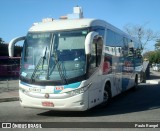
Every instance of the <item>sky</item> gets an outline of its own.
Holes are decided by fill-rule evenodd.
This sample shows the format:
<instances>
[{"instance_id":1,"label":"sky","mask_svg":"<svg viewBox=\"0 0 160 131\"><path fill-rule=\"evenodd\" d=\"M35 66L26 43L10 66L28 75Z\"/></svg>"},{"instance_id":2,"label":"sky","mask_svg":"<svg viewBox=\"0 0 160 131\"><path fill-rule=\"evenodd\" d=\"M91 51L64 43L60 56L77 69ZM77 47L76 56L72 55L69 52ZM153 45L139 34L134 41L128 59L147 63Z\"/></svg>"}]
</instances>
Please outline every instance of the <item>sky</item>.
<instances>
[{"instance_id":1,"label":"sky","mask_svg":"<svg viewBox=\"0 0 160 131\"><path fill-rule=\"evenodd\" d=\"M159 14L160 16L160 0L0 0L1 4L0 11L0 37L7 43L13 38L26 35L29 28L36 22L40 22L44 18L51 17L58 20L60 16L72 13L74 6L80 6L83 8L84 18L95 18L104 20L117 27L123 31L125 25L129 24L138 25L143 25L147 28L151 29L156 32L160 32L160 19ZM147 47L147 50L154 50L154 46L155 42L150 42Z\"/></svg>"}]
</instances>

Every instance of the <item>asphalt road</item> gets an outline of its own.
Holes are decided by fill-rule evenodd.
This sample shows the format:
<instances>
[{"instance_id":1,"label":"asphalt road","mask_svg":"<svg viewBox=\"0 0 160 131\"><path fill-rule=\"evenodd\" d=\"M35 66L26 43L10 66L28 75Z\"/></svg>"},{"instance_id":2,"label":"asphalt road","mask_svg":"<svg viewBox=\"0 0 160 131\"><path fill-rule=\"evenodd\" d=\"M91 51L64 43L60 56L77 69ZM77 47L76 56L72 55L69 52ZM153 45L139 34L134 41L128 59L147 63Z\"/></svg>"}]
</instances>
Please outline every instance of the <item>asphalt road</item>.
<instances>
[{"instance_id":1,"label":"asphalt road","mask_svg":"<svg viewBox=\"0 0 160 131\"><path fill-rule=\"evenodd\" d=\"M10 102L6 102L0 103L0 122L160 122L160 85L153 85L141 84L137 90L136 91L132 91L130 90L114 98L109 106L105 108L99 107L97 107L85 112L68 112L50 111L46 110L36 109L25 108L21 107L18 101Z\"/></svg>"}]
</instances>

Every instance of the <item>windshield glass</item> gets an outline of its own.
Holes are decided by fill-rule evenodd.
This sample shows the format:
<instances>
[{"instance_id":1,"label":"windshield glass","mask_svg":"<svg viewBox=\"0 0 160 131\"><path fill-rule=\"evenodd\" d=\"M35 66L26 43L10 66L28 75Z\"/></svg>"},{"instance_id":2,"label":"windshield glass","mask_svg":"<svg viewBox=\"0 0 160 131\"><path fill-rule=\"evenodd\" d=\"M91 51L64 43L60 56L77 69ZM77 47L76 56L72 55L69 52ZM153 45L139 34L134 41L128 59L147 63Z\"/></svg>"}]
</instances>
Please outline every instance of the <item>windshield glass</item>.
<instances>
[{"instance_id":1,"label":"windshield glass","mask_svg":"<svg viewBox=\"0 0 160 131\"><path fill-rule=\"evenodd\" d=\"M84 75L86 71L86 65L84 44L86 35L87 35L87 30L77 30L73 31L58 32L40 33L29 33L24 43L21 70L21 76L29 79L40 80L46 80L59 81L59 80L67 82L68 79L78 77Z\"/></svg>"}]
</instances>

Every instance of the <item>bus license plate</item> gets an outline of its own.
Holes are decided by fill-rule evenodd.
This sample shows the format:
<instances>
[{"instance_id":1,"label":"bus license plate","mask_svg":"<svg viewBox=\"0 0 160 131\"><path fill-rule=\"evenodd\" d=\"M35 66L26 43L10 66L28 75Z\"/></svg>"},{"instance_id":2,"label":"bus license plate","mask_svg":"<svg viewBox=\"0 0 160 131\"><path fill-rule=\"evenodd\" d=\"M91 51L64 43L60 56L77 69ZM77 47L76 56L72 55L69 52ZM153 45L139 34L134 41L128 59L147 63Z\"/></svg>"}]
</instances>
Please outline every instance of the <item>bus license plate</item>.
<instances>
[{"instance_id":1,"label":"bus license plate","mask_svg":"<svg viewBox=\"0 0 160 131\"><path fill-rule=\"evenodd\" d=\"M50 107L54 107L54 106L53 102L49 102L45 101L47 102L42 102L42 106Z\"/></svg>"}]
</instances>

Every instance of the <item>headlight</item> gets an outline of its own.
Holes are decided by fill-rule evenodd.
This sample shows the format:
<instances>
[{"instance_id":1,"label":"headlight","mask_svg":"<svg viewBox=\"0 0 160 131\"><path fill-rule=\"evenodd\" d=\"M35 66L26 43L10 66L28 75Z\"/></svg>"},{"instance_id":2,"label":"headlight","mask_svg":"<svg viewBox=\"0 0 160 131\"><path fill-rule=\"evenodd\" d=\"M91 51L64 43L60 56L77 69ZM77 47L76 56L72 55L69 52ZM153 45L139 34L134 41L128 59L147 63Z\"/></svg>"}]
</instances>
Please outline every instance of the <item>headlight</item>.
<instances>
[{"instance_id":1,"label":"headlight","mask_svg":"<svg viewBox=\"0 0 160 131\"><path fill-rule=\"evenodd\" d=\"M21 88L19 88L21 92L24 92L22 93L27 94L28 92L28 90Z\"/></svg>"},{"instance_id":2,"label":"headlight","mask_svg":"<svg viewBox=\"0 0 160 131\"><path fill-rule=\"evenodd\" d=\"M88 84L88 85L74 90L67 92L65 92L71 96L73 96L84 93L86 91L87 91L91 84L92 83Z\"/></svg>"}]
</instances>

